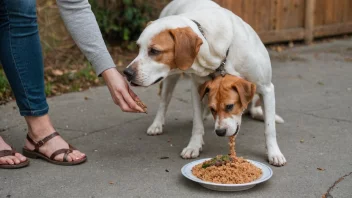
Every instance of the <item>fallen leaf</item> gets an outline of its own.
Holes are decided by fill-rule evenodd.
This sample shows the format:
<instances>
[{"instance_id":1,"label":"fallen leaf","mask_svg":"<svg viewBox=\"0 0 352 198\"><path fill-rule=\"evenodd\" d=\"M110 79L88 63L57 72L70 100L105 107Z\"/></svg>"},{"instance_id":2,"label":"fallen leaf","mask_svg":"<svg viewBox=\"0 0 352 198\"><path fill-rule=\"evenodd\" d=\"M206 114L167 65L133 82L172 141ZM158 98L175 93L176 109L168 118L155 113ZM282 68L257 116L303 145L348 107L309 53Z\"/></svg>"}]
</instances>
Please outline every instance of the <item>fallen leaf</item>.
<instances>
[{"instance_id":1,"label":"fallen leaf","mask_svg":"<svg viewBox=\"0 0 352 198\"><path fill-rule=\"evenodd\" d=\"M350 57L348 57L343 60L347 62L352 62L352 58Z\"/></svg>"},{"instance_id":2,"label":"fallen leaf","mask_svg":"<svg viewBox=\"0 0 352 198\"><path fill-rule=\"evenodd\" d=\"M277 53L278 51L279 53L283 51L283 48L280 46L279 45L276 49Z\"/></svg>"},{"instance_id":3,"label":"fallen leaf","mask_svg":"<svg viewBox=\"0 0 352 198\"><path fill-rule=\"evenodd\" d=\"M123 63L120 59L117 64L118 67L122 67L123 65Z\"/></svg>"},{"instance_id":4,"label":"fallen leaf","mask_svg":"<svg viewBox=\"0 0 352 198\"><path fill-rule=\"evenodd\" d=\"M326 169L318 167L317 170L322 171L324 171Z\"/></svg>"},{"instance_id":5,"label":"fallen leaf","mask_svg":"<svg viewBox=\"0 0 352 198\"><path fill-rule=\"evenodd\" d=\"M56 69L51 71L53 75L58 76L62 76L64 74L63 71Z\"/></svg>"},{"instance_id":6,"label":"fallen leaf","mask_svg":"<svg viewBox=\"0 0 352 198\"><path fill-rule=\"evenodd\" d=\"M292 41L288 43L290 44L288 45L290 48L294 47L294 43Z\"/></svg>"}]
</instances>

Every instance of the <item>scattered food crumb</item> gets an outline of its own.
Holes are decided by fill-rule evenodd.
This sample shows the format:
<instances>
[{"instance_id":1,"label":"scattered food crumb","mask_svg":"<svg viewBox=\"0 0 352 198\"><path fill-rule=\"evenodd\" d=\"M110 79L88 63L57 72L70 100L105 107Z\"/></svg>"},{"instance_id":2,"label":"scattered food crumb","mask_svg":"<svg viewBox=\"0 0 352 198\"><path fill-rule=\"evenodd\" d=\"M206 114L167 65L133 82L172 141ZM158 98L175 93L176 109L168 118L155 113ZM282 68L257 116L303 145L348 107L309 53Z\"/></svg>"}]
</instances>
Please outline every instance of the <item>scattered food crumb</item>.
<instances>
[{"instance_id":1,"label":"scattered food crumb","mask_svg":"<svg viewBox=\"0 0 352 198\"><path fill-rule=\"evenodd\" d=\"M169 172L169 170L167 169L165 169L165 172Z\"/></svg>"},{"instance_id":2,"label":"scattered food crumb","mask_svg":"<svg viewBox=\"0 0 352 198\"><path fill-rule=\"evenodd\" d=\"M320 81L318 81L317 84L322 85L324 85L324 83Z\"/></svg>"},{"instance_id":3,"label":"scattered food crumb","mask_svg":"<svg viewBox=\"0 0 352 198\"><path fill-rule=\"evenodd\" d=\"M171 142L171 138L170 137L167 141L167 142Z\"/></svg>"},{"instance_id":4,"label":"scattered food crumb","mask_svg":"<svg viewBox=\"0 0 352 198\"><path fill-rule=\"evenodd\" d=\"M170 147L173 147L173 144L170 144Z\"/></svg>"},{"instance_id":5,"label":"scattered food crumb","mask_svg":"<svg viewBox=\"0 0 352 198\"><path fill-rule=\"evenodd\" d=\"M116 183L112 182L114 181L110 181L109 184L111 184L111 185Z\"/></svg>"},{"instance_id":6,"label":"scattered food crumb","mask_svg":"<svg viewBox=\"0 0 352 198\"><path fill-rule=\"evenodd\" d=\"M159 158L161 159L169 159L169 157L165 156L161 157Z\"/></svg>"},{"instance_id":7,"label":"scattered food crumb","mask_svg":"<svg viewBox=\"0 0 352 198\"><path fill-rule=\"evenodd\" d=\"M317 170L322 171L324 171L326 169L318 167Z\"/></svg>"},{"instance_id":8,"label":"scattered food crumb","mask_svg":"<svg viewBox=\"0 0 352 198\"><path fill-rule=\"evenodd\" d=\"M304 139L302 139L301 138L300 143L304 143Z\"/></svg>"},{"instance_id":9,"label":"scattered food crumb","mask_svg":"<svg viewBox=\"0 0 352 198\"><path fill-rule=\"evenodd\" d=\"M86 100L90 99L86 96L83 98Z\"/></svg>"},{"instance_id":10,"label":"scattered food crumb","mask_svg":"<svg viewBox=\"0 0 352 198\"><path fill-rule=\"evenodd\" d=\"M99 150L94 150L94 152L97 152Z\"/></svg>"},{"instance_id":11,"label":"scattered food crumb","mask_svg":"<svg viewBox=\"0 0 352 198\"><path fill-rule=\"evenodd\" d=\"M13 106L13 109L16 110L16 108L17 107Z\"/></svg>"},{"instance_id":12,"label":"scattered food crumb","mask_svg":"<svg viewBox=\"0 0 352 198\"><path fill-rule=\"evenodd\" d=\"M142 140L142 138L137 138L140 140Z\"/></svg>"}]
</instances>

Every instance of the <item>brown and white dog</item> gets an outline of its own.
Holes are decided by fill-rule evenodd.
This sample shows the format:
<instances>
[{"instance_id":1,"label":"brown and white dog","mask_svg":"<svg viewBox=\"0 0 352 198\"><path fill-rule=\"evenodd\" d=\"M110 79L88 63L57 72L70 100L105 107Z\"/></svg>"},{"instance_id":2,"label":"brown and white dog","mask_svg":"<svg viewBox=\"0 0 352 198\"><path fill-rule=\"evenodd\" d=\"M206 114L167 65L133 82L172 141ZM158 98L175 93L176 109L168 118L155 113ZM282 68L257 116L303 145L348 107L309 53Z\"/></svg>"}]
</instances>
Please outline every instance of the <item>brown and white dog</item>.
<instances>
[{"instance_id":1,"label":"brown and white dog","mask_svg":"<svg viewBox=\"0 0 352 198\"><path fill-rule=\"evenodd\" d=\"M206 82L199 87L199 94L202 101L204 97L207 93L208 95L206 104L209 109L215 121L215 133L219 136L232 136L238 134L242 121L242 115L249 113L254 119L263 120L261 108L261 103L258 96L256 94L256 85L243 79L232 75L227 74L224 76L218 76L215 78ZM280 116L276 115L276 123L283 123L283 120Z\"/></svg>"},{"instance_id":2,"label":"brown and white dog","mask_svg":"<svg viewBox=\"0 0 352 198\"><path fill-rule=\"evenodd\" d=\"M211 78L207 77L214 72L224 62L223 66L226 73L246 79L256 85L256 91L259 95L264 108L264 115L265 129L266 145L269 163L280 167L287 162L280 150L276 139L275 114L275 94L272 82L272 71L270 59L267 50L254 30L240 18L228 10L221 7L211 0L174 0L163 9L159 19L150 23L141 34L137 42L139 49L139 54L123 72L131 84L137 86L149 86L163 80L160 106L154 121L148 129L147 133L151 135L161 134L165 120L165 116L172 93L177 81L182 73L192 76L191 84L193 109L194 110L192 136L188 145L181 153L182 158L197 158L202 148L204 131L202 112L204 108L197 90L200 85Z\"/></svg>"}]
</instances>

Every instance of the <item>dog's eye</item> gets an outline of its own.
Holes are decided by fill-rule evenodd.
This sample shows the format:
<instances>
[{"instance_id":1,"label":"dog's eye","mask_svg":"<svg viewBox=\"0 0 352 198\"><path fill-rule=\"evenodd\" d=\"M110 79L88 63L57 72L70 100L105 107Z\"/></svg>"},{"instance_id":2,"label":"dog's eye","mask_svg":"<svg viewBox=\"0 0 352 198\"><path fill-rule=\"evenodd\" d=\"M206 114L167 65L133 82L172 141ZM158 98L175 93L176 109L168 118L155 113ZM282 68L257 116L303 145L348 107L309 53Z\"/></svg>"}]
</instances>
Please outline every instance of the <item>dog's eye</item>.
<instances>
[{"instance_id":1,"label":"dog's eye","mask_svg":"<svg viewBox=\"0 0 352 198\"><path fill-rule=\"evenodd\" d=\"M154 55L154 56L159 54L162 52L156 49L152 48L151 48L149 52L150 55Z\"/></svg>"},{"instance_id":2,"label":"dog's eye","mask_svg":"<svg viewBox=\"0 0 352 198\"><path fill-rule=\"evenodd\" d=\"M226 107L226 111L228 111L229 112L230 110L231 112L234 106L234 104L228 104L230 105L226 105L225 109Z\"/></svg>"}]
</instances>

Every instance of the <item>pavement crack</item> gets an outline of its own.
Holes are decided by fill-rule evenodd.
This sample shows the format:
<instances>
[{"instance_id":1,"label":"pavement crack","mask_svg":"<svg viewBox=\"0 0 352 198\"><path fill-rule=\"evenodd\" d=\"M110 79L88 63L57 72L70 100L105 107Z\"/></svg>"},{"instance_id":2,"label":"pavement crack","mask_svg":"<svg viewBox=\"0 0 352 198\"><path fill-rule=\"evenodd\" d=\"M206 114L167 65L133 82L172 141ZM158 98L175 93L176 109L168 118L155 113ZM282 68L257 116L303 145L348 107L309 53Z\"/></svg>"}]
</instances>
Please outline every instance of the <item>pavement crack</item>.
<instances>
[{"instance_id":1,"label":"pavement crack","mask_svg":"<svg viewBox=\"0 0 352 198\"><path fill-rule=\"evenodd\" d=\"M69 131L80 132L84 132L84 131L76 129L64 128L59 127L55 127L56 129Z\"/></svg>"},{"instance_id":2,"label":"pavement crack","mask_svg":"<svg viewBox=\"0 0 352 198\"><path fill-rule=\"evenodd\" d=\"M289 109L285 108L285 110L291 111L296 113L305 115L312 116L317 118L324 119L333 120L339 122L343 122L352 123L352 120L342 119L338 118L326 117L317 115L312 113L306 112L298 111L291 109ZM314 109L313 111L315 111Z\"/></svg>"},{"instance_id":3,"label":"pavement crack","mask_svg":"<svg viewBox=\"0 0 352 198\"><path fill-rule=\"evenodd\" d=\"M339 122L343 122L352 123L352 121L350 120L343 119L337 118L325 117L316 115L312 113L307 113L301 112L305 115L307 115L312 116L317 118L326 119L333 120Z\"/></svg>"},{"instance_id":4,"label":"pavement crack","mask_svg":"<svg viewBox=\"0 0 352 198\"><path fill-rule=\"evenodd\" d=\"M143 117L136 118L125 122L114 125L101 129L96 130L86 133L82 135L80 135L70 139L71 140L69 141L74 140L78 139L82 137L86 137L91 135L97 133L110 129L126 124L146 118L146 117L143 116Z\"/></svg>"},{"instance_id":5,"label":"pavement crack","mask_svg":"<svg viewBox=\"0 0 352 198\"><path fill-rule=\"evenodd\" d=\"M333 183L333 185L329 187L326 193L322 195L322 198L333 198L331 194L330 193L332 189L333 191L333 189L336 185L342 181L347 177L351 175L352 175L352 172L351 172L347 174L345 174L345 175L341 177Z\"/></svg>"}]
</instances>

